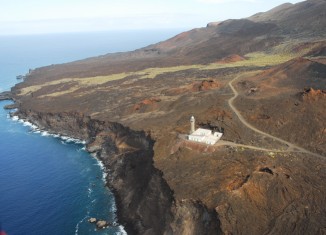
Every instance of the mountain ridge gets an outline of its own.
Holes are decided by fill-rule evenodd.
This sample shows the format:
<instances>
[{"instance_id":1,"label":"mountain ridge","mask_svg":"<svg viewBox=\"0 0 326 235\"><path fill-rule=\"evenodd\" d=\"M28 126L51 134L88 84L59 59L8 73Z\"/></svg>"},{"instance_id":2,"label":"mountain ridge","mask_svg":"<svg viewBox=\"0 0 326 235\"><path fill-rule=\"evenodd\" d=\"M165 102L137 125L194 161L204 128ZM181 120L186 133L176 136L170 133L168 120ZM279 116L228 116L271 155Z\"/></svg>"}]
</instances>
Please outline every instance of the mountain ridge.
<instances>
[{"instance_id":1,"label":"mountain ridge","mask_svg":"<svg viewBox=\"0 0 326 235\"><path fill-rule=\"evenodd\" d=\"M53 132L69 135L87 140L87 149L102 160L109 174L107 178L108 186L112 188L117 200L119 222L125 225L128 233L135 234L325 234L326 202L326 185L321 183L326 180L326 126L326 79L326 22L325 17L326 1L310 0L292 5L286 4L267 12L254 15L255 20L246 19L230 20L181 33L170 39L131 52L111 54L60 65L53 65L33 70L22 83L16 85L9 96L15 101L16 115ZM196 116L196 126L224 132L222 140L215 145L209 146L187 140L190 116Z\"/></svg>"},{"instance_id":2,"label":"mountain ridge","mask_svg":"<svg viewBox=\"0 0 326 235\"><path fill-rule=\"evenodd\" d=\"M278 14L285 14L288 16L283 20L271 21L259 20L262 16L267 17L273 10L261 14L258 18L255 15L244 19L222 21L216 26L207 27L195 29L182 33L168 40L129 52L109 54L78 61L60 65L54 65L42 68L41 74L46 74L51 79L57 77L69 77L73 74L75 76L90 76L105 75L122 72L134 71L152 67L163 67L188 64L200 64L211 63L217 60L232 54L238 54L242 56L248 53L258 51L262 51L292 40L309 41L313 38L323 39L326 35L323 26L326 21L326 16L323 12L326 6L325 1L319 0L309 0L278 9ZM306 10L307 4L309 12L299 18L297 12L301 12ZM30 77L37 77L41 79L38 70L33 72ZM284 20L291 23L283 23ZM216 50L210 50L213 46ZM317 22L314 25L311 21ZM300 26L300 30L296 29Z\"/></svg>"}]
</instances>

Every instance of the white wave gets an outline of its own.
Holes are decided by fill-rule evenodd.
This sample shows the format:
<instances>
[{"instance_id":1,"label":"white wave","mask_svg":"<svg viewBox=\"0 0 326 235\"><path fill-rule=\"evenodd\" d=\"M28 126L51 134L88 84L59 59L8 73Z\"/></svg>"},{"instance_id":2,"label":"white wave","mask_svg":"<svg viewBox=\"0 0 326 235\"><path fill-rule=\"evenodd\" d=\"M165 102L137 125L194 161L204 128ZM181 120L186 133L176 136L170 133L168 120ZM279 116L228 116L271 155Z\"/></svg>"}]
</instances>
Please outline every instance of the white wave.
<instances>
[{"instance_id":1,"label":"white wave","mask_svg":"<svg viewBox=\"0 0 326 235\"><path fill-rule=\"evenodd\" d=\"M112 198L111 201L111 206L110 211L116 213L117 211L116 203L114 197L110 197Z\"/></svg>"},{"instance_id":2,"label":"white wave","mask_svg":"<svg viewBox=\"0 0 326 235\"><path fill-rule=\"evenodd\" d=\"M77 149L78 152L86 152L86 146L82 146L84 147Z\"/></svg>"},{"instance_id":3,"label":"white wave","mask_svg":"<svg viewBox=\"0 0 326 235\"><path fill-rule=\"evenodd\" d=\"M22 121L18 121L24 124L22 125L25 126L29 127L33 130L39 129L38 128L38 127L30 122L24 120L20 120Z\"/></svg>"},{"instance_id":4,"label":"white wave","mask_svg":"<svg viewBox=\"0 0 326 235\"><path fill-rule=\"evenodd\" d=\"M97 153L91 153L90 155L96 159L98 160L96 154Z\"/></svg>"},{"instance_id":5,"label":"white wave","mask_svg":"<svg viewBox=\"0 0 326 235\"><path fill-rule=\"evenodd\" d=\"M108 172L107 174L106 169L102 161L97 157L96 153L91 153L89 154L97 160L97 164L95 165L97 165L101 168L102 174L102 179L105 184L107 183L106 176L107 178Z\"/></svg>"},{"instance_id":6,"label":"white wave","mask_svg":"<svg viewBox=\"0 0 326 235\"><path fill-rule=\"evenodd\" d=\"M41 134L43 136L50 136L50 134L46 131L42 131Z\"/></svg>"},{"instance_id":7,"label":"white wave","mask_svg":"<svg viewBox=\"0 0 326 235\"><path fill-rule=\"evenodd\" d=\"M77 152L80 152L78 153L82 152L86 152L86 146L83 147L78 149L77 148Z\"/></svg>"},{"instance_id":8,"label":"white wave","mask_svg":"<svg viewBox=\"0 0 326 235\"><path fill-rule=\"evenodd\" d=\"M10 118L14 121L18 121L19 119L19 117L17 116L13 116Z\"/></svg>"},{"instance_id":9,"label":"white wave","mask_svg":"<svg viewBox=\"0 0 326 235\"><path fill-rule=\"evenodd\" d=\"M78 144L82 144L85 145L86 143L86 141L75 138L74 138L67 136L62 136L64 135L60 136L59 134L59 137L63 140L68 143L72 143L71 142Z\"/></svg>"},{"instance_id":10,"label":"white wave","mask_svg":"<svg viewBox=\"0 0 326 235\"><path fill-rule=\"evenodd\" d=\"M61 136L59 137L63 140L68 140L70 138L66 136Z\"/></svg>"},{"instance_id":11,"label":"white wave","mask_svg":"<svg viewBox=\"0 0 326 235\"><path fill-rule=\"evenodd\" d=\"M90 195L93 191L91 188L88 188L88 192Z\"/></svg>"},{"instance_id":12,"label":"white wave","mask_svg":"<svg viewBox=\"0 0 326 235\"><path fill-rule=\"evenodd\" d=\"M88 218L88 215L86 216L81 220L78 222L75 228L75 235L78 235L79 229L79 225L84 222L85 219Z\"/></svg>"},{"instance_id":13,"label":"white wave","mask_svg":"<svg viewBox=\"0 0 326 235\"><path fill-rule=\"evenodd\" d=\"M106 171L105 167L102 161L95 156L97 155L93 155L97 161L97 165L101 168L102 174L102 180L105 184L107 183L106 179L108 174Z\"/></svg>"},{"instance_id":14,"label":"white wave","mask_svg":"<svg viewBox=\"0 0 326 235\"><path fill-rule=\"evenodd\" d=\"M118 226L119 230L117 233L117 235L127 235L127 233L124 228L124 226L120 225Z\"/></svg>"},{"instance_id":15,"label":"white wave","mask_svg":"<svg viewBox=\"0 0 326 235\"><path fill-rule=\"evenodd\" d=\"M101 161L97 158L96 157L97 163L97 164L101 169L102 170L106 169L104 167L104 165L102 161Z\"/></svg>"},{"instance_id":16,"label":"white wave","mask_svg":"<svg viewBox=\"0 0 326 235\"><path fill-rule=\"evenodd\" d=\"M103 171L102 179L105 184L108 182L106 180L108 173Z\"/></svg>"}]
</instances>

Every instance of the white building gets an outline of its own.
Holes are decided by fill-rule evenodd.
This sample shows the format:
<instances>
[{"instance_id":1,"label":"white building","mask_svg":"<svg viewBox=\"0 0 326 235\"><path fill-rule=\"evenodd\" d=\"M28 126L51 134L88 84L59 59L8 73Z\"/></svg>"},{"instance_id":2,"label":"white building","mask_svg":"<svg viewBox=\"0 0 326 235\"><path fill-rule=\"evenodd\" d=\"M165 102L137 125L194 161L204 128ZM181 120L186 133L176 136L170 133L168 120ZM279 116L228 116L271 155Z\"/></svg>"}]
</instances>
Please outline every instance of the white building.
<instances>
[{"instance_id":1,"label":"white building","mask_svg":"<svg viewBox=\"0 0 326 235\"><path fill-rule=\"evenodd\" d=\"M212 133L212 131L210 130L199 128L197 130L193 131L194 130L195 120L193 116L190 118L191 126L190 134L188 137L189 140L198 142L210 145L214 145L216 142L220 140L223 134L224 133L216 132Z\"/></svg>"}]
</instances>

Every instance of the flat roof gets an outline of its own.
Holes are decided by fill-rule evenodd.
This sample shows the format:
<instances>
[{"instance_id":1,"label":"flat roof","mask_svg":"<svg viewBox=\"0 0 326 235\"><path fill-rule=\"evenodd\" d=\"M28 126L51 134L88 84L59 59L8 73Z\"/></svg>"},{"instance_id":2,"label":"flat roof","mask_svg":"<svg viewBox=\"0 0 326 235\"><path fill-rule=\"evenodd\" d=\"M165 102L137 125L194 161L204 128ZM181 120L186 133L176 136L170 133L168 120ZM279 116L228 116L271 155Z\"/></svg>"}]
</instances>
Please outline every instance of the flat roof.
<instances>
[{"instance_id":1,"label":"flat roof","mask_svg":"<svg viewBox=\"0 0 326 235\"><path fill-rule=\"evenodd\" d=\"M218 132L214 132L214 135L211 130L200 128L197 129L197 130L190 135L189 136L189 140L190 140L202 143L210 144L214 144L222 137L223 133Z\"/></svg>"},{"instance_id":2,"label":"flat roof","mask_svg":"<svg viewBox=\"0 0 326 235\"><path fill-rule=\"evenodd\" d=\"M212 135L212 131L207 129L200 128L199 127L196 131L191 134L192 135L204 136L208 135Z\"/></svg>"}]
</instances>

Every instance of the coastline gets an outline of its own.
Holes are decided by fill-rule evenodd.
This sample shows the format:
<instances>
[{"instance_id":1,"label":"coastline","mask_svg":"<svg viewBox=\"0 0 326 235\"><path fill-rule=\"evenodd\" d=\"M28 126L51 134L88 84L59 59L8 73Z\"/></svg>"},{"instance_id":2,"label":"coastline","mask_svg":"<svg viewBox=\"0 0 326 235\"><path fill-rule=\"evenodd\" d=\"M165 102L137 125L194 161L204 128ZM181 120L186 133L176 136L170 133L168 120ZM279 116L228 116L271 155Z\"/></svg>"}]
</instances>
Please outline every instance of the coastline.
<instances>
[{"instance_id":1,"label":"coastline","mask_svg":"<svg viewBox=\"0 0 326 235\"><path fill-rule=\"evenodd\" d=\"M34 119L27 115L24 115L20 110L16 110L16 112L12 115L12 119L21 123L26 126L28 126L34 131L38 132L44 136L52 136L56 138L60 138L64 141L74 142L80 144L85 144L85 150L102 165L103 173L102 177L105 182L106 186L112 191L115 198L116 204L115 203L116 208L116 212L118 220L118 224L125 230L121 234L127 234L126 230L125 232L126 227L130 227L129 228L128 234L134 234L135 232L131 225L122 218L124 217L120 211L124 209L122 203L123 202L117 203L118 199L119 190L116 189L112 184L113 179L110 174L111 170L109 165L105 163L107 156L106 154L101 153L101 147L93 144L91 145L92 139L97 138L93 136L86 137L83 141L80 135L74 136L72 131L70 137L62 132L65 132L60 130L53 131L50 126L46 127L41 125L40 124L39 120Z\"/></svg>"},{"instance_id":2,"label":"coastline","mask_svg":"<svg viewBox=\"0 0 326 235\"><path fill-rule=\"evenodd\" d=\"M84 146L80 149L87 152L89 156L95 159L101 170L102 174L102 180L105 184L105 186L109 188L107 182L108 171L101 159L97 157L95 153L91 153L87 148L87 141L69 136L60 134L52 131L48 129L39 127L38 125L34 124L32 120L14 115L20 112L16 108L6 116L14 122L18 122L24 126L29 127L31 132L38 134L45 137L51 137L55 138L60 139L62 144L78 144ZM128 233L125 230L124 226L116 221L112 221L112 225L116 227L120 230L119 234L124 235ZM78 228L80 223L89 217L87 216L80 221L76 226L76 234L78 234ZM112 208L114 208L114 214L118 215L117 211L118 209L116 203L114 203ZM0 101L8 100L12 100L11 98L9 99L4 99ZM114 195L114 193L111 189L112 194ZM2 107L5 108L6 106Z\"/></svg>"},{"instance_id":3,"label":"coastline","mask_svg":"<svg viewBox=\"0 0 326 235\"><path fill-rule=\"evenodd\" d=\"M0 92L0 101L9 100L13 100L13 99L12 95L10 91L3 91L5 92Z\"/></svg>"},{"instance_id":4,"label":"coastline","mask_svg":"<svg viewBox=\"0 0 326 235\"><path fill-rule=\"evenodd\" d=\"M46 130L46 134L51 134L56 133L57 136L70 136L75 140L83 140L86 145L86 151L101 161L104 167L106 175L106 185L111 191L115 197L117 221L124 229L127 234L180 234L189 232L193 232L199 234L206 234L213 233L220 234L220 223L218 216L214 210L209 210L204 204L199 201L188 199L179 201L174 199L174 193L165 180L161 171L154 167L153 160L154 151L153 148L155 142L151 137L143 131L135 131L118 123L107 122L98 120L94 120L79 113L42 113L30 110L24 110L18 109L13 115L27 123L33 123L28 125L32 125L40 130Z\"/></svg>"},{"instance_id":5,"label":"coastline","mask_svg":"<svg viewBox=\"0 0 326 235\"><path fill-rule=\"evenodd\" d=\"M2 137L4 174L1 185L11 193L3 203L3 212L12 212L9 219L0 219L8 222L20 232L36 224L34 233L51 234L60 229L61 233L78 234L87 230L93 235L94 224L87 223L91 215L121 224L125 234L157 235L190 234L326 234L326 185L320 183L326 180L325 142L326 98L326 85L323 79L326 75L326 46L323 8L326 8L325 0L307 0L300 3L280 6L247 18L226 20L215 25L188 30L163 40L154 40L153 30L148 35L138 31L128 33L131 37L116 32L111 35L88 33L85 43L81 35L33 36L10 37L2 40L4 69L1 75L4 79L0 91L12 87L10 91L0 93L0 100L8 100L4 108L13 111L13 120L31 128L36 135L21 125L6 118L8 111L2 111ZM179 139L178 135L189 132L189 119L194 114L197 127L214 130L223 130L223 140L212 149ZM29 210L15 212L14 208L25 193L34 192L41 197L36 200L35 210L48 208L37 202L57 208L59 220L46 224L54 218L45 209L25 225L19 223L19 217L32 217ZM58 183L58 189L67 188L64 192L56 191L48 197L44 188L39 186L38 179L50 189ZM26 70L33 67L20 83L12 84L9 79ZM114 222L110 229L94 232L120 234ZM38 168L34 178L27 176L33 167ZM13 169L22 172L16 179L12 173ZM18 131L17 139L6 133ZM144 46L140 47L135 44L137 37ZM22 133L27 136L26 145L19 145L25 143ZM26 161L31 167L20 167ZM30 180L16 185L22 179ZM78 212L75 217L69 211ZM20 151L15 153L6 150Z\"/></svg>"}]
</instances>

